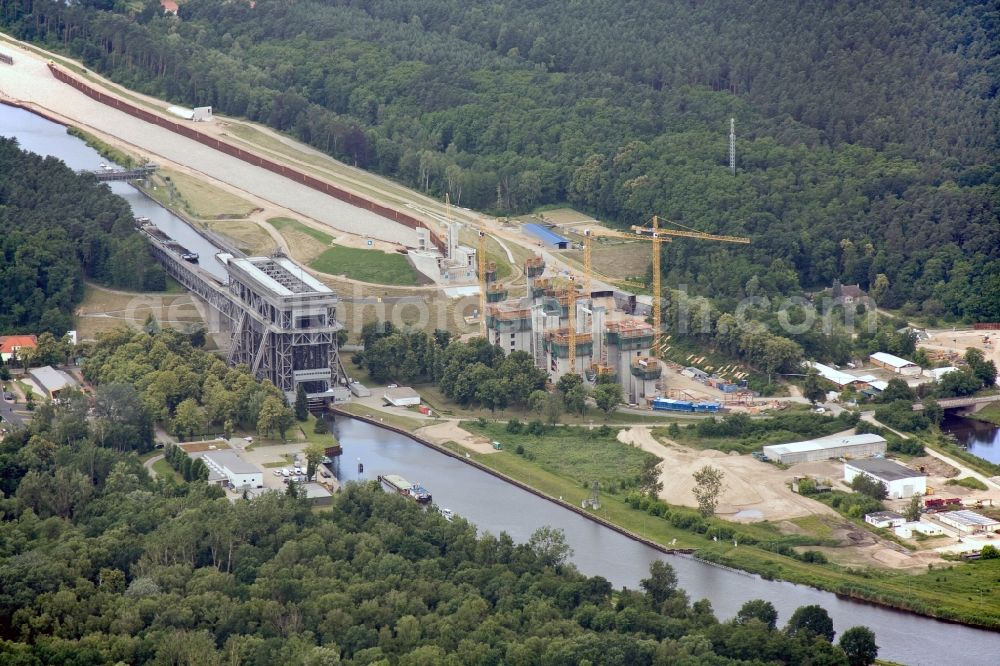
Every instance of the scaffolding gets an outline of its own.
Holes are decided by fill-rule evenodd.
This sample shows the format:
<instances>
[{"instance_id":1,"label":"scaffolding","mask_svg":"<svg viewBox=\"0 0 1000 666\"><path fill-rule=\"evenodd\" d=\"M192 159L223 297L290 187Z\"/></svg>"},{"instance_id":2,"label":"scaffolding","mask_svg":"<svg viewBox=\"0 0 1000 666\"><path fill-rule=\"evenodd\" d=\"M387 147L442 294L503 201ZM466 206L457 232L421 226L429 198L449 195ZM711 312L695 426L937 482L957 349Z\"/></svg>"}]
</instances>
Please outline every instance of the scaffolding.
<instances>
[{"instance_id":1,"label":"scaffolding","mask_svg":"<svg viewBox=\"0 0 1000 666\"><path fill-rule=\"evenodd\" d=\"M660 363L656 358L648 356L640 356L632 359L631 366L631 374L635 377L644 380L654 380L659 378L662 374L662 369Z\"/></svg>"},{"instance_id":2,"label":"scaffolding","mask_svg":"<svg viewBox=\"0 0 1000 666\"><path fill-rule=\"evenodd\" d=\"M616 345L620 351L633 351L650 348L654 338L654 327L644 321L632 320L622 320L608 323L606 327L606 338L607 344Z\"/></svg>"}]
</instances>

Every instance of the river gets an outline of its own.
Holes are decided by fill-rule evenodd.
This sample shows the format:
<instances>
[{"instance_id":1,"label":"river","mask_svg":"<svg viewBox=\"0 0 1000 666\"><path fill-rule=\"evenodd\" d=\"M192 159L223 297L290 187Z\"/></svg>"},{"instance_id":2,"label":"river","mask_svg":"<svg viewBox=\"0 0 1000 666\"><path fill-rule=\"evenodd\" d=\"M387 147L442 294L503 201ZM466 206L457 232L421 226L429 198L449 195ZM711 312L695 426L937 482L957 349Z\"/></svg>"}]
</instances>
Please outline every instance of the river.
<instances>
[{"instance_id":1,"label":"river","mask_svg":"<svg viewBox=\"0 0 1000 666\"><path fill-rule=\"evenodd\" d=\"M572 559L581 573L604 576L616 586L637 587L640 580L648 575L649 563L657 558L669 562L676 571L681 585L693 600L708 598L720 619L731 618L745 601L759 597L771 601L779 612L783 624L799 605L819 604L829 611L839 634L854 625L867 625L876 632L881 658L907 664L933 664L958 663L970 666L996 664L1000 649L1000 633L952 624L865 603L848 600L812 588L722 569L685 556L667 555L587 519L571 511L404 436L353 419L337 418L333 428L344 448L337 472L342 480L374 479L381 474L396 473L429 489L437 506L449 508L481 529L495 534L505 531L518 541L526 541L534 530L546 525L562 528L574 552ZM358 474L358 461L364 464L363 474ZM956 646L961 646L961 657L955 655Z\"/></svg>"},{"instance_id":2,"label":"river","mask_svg":"<svg viewBox=\"0 0 1000 666\"><path fill-rule=\"evenodd\" d=\"M990 423L948 413L941 425L941 431L954 435L959 445L963 447L970 453L993 463L1000 464L1000 426Z\"/></svg>"},{"instance_id":3,"label":"river","mask_svg":"<svg viewBox=\"0 0 1000 666\"><path fill-rule=\"evenodd\" d=\"M21 108L0 104L0 135L17 139L22 149L42 155L58 157L75 170L97 170L100 164L109 162L82 140L67 133L65 127ZM224 266L215 257L218 249L185 222L129 184L122 182L107 183L112 191L126 200L130 205L135 216L148 217L158 227L182 245L200 255L200 266L222 280L228 279Z\"/></svg>"},{"instance_id":4,"label":"river","mask_svg":"<svg viewBox=\"0 0 1000 666\"><path fill-rule=\"evenodd\" d=\"M866 625L876 632L881 658L912 665L954 663L972 666L995 664L1000 650L1000 633L944 622L842 598L807 587L725 570L688 557L667 555L477 469L395 433L349 419L339 419L334 427L344 448L339 474L343 480L374 479L378 474L397 473L429 487L438 506L448 507L486 532L506 532L519 541L525 541L535 529L547 525L563 528L574 551L573 562L584 574L604 576L616 586L636 587L655 558L667 561L676 569L681 584L693 600L709 598L720 620L732 617L745 601L759 597L773 602L783 623L799 605L819 604L828 610L839 633L854 625ZM67 134L64 127L23 110L0 104L0 135L17 138L24 149L61 158L74 169L96 169L104 159L82 141ZM136 216L146 216L177 241L203 256L202 266L219 276L225 274L213 255L218 250L181 220L125 183L110 183L112 190L130 202ZM357 461L364 462L364 474L357 474Z\"/></svg>"}]
</instances>

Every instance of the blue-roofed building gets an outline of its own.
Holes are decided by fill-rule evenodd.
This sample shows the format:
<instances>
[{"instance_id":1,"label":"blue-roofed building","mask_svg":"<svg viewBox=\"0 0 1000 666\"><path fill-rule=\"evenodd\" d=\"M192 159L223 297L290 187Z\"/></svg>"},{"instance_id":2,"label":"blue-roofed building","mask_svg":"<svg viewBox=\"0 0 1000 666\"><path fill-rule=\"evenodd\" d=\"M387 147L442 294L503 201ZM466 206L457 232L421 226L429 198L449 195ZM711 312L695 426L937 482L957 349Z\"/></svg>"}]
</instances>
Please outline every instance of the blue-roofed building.
<instances>
[{"instance_id":1,"label":"blue-roofed building","mask_svg":"<svg viewBox=\"0 0 1000 666\"><path fill-rule=\"evenodd\" d=\"M570 241L549 229L541 225L534 223L523 224L522 231L540 239L544 243L557 249L568 249L570 246Z\"/></svg>"}]
</instances>

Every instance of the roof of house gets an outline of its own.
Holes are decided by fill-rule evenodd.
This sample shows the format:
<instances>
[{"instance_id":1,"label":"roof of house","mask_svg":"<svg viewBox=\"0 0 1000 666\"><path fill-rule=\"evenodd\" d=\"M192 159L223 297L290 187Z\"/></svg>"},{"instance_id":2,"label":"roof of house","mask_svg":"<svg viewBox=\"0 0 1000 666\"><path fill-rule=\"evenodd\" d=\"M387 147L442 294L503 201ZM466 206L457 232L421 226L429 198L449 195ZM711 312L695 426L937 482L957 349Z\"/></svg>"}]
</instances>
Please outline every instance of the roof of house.
<instances>
[{"instance_id":1,"label":"roof of house","mask_svg":"<svg viewBox=\"0 0 1000 666\"><path fill-rule=\"evenodd\" d=\"M767 453L776 455L803 452L847 446L887 442L884 438L871 432L857 435L824 437L811 440L764 446L763 450Z\"/></svg>"},{"instance_id":2,"label":"roof of house","mask_svg":"<svg viewBox=\"0 0 1000 666\"><path fill-rule=\"evenodd\" d=\"M868 519L877 521L892 520L896 520L905 519L902 515L892 511L881 511L864 515L866 520Z\"/></svg>"},{"instance_id":3,"label":"roof of house","mask_svg":"<svg viewBox=\"0 0 1000 666\"><path fill-rule=\"evenodd\" d=\"M845 466L849 466L884 481L892 481L925 476L921 473L892 461L884 459L872 458L874 459L856 460L845 462Z\"/></svg>"},{"instance_id":4,"label":"roof of house","mask_svg":"<svg viewBox=\"0 0 1000 666\"><path fill-rule=\"evenodd\" d=\"M50 366L42 366L44 367L30 369L29 373L33 379L41 385L41 387L50 393L61 390L68 387L75 386L76 382L72 378Z\"/></svg>"},{"instance_id":5,"label":"roof of house","mask_svg":"<svg viewBox=\"0 0 1000 666\"><path fill-rule=\"evenodd\" d=\"M953 366L946 366L948 367L934 368L929 371L935 379L938 379L944 375L959 370Z\"/></svg>"},{"instance_id":6,"label":"roof of house","mask_svg":"<svg viewBox=\"0 0 1000 666\"><path fill-rule=\"evenodd\" d=\"M853 285L841 285L841 295L857 298L866 296L866 292L862 289L858 283Z\"/></svg>"},{"instance_id":7,"label":"roof of house","mask_svg":"<svg viewBox=\"0 0 1000 666\"><path fill-rule=\"evenodd\" d=\"M400 386L395 388L386 388L384 395L387 400L396 400L410 398L419 398L419 394L411 387Z\"/></svg>"},{"instance_id":8,"label":"roof of house","mask_svg":"<svg viewBox=\"0 0 1000 666\"><path fill-rule=\"evenodd\" d=\"M173 0L160 0L160 4L164 11L175 14L177 14L179 9L178 3Z\"/></svg>"},{"instance_id":9,"label":"roof of house","mask_svg":"<svg viewBox=\"0 0 1000 666\"><path fill-rule=\"evenodd\" d=\"M0 336L0 353L11 353L19 348L26 347L35 348L37 345L37 339L35 335L14 335L10 336Z\"/></svg>"},{"instance_id":10,"label":"roof of house","mask_svg":"<svg viewBox=\"0 0 1000 666\"><path fill-rule=\"evenodd\" d=\"M883 352L876 352L870 355L870 359L883 363L892 367L899 368L914 366L917 365L911 361Z\"/></svg>"}]
</instances>

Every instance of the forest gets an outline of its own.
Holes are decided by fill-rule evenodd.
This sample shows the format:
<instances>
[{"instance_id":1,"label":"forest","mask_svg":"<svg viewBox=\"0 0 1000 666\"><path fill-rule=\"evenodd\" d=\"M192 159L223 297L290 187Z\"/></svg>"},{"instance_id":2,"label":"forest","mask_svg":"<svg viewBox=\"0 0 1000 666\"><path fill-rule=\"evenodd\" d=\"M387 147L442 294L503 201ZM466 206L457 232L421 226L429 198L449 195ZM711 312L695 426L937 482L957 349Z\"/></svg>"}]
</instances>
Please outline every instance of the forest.
<instances>
[{"instance_id":1,"label":"forest","mask_svg":"<svg viewBox=\"0 0 1000 666\"><path fill-rule=\"evenodd\" d=\"M78 175L57 158L46 158L20 150L15 140L0 137L0 285L0 334L50 332L60 337L73 327L74 308L82 299L85 279L116 287L137 290L162 290L165 286L165 272L150 259L145 240L135 232L130 208L126 202L90 176Z\"/></svg>"},{"instance_id":2,"label":"forest","mask_svg":"<svg viewBox=\"0 0 1000 666\"><path fill-rule=\"evenodd\" d=\"M828 287L836 281L875 290L880 305L931 318L1000 320L1000 227L998 221L997 100L999 26L991 3L948 0L932 3L859 1L846 3L655 3L611 0L495 3L484 0L329 0L182 3L179 17L162 15L156 2L9 0L0 7L0 25L13 35L65 51L126 85L185 104L210 104L221 112L266 123L346 161L463 205L504 215L565 202L619 225L644 222L654 215L700 230L753 237L749 248L679 242L666 245L664 267L669 281L721 300L724 308L752 292L774 295ZM728 172L728 119L737 119L737 174Z\"/></svg>"},{"instance_id":3,"label":"forest","mask_svg":"<svg viewBox=\"0 0 1000 666\"><path fill-rule=\"evenodd\" d=\"M192 473L190 483L148 474L137 454L150 448L154 385L181 386L170 401L199 393L197 378L204 376L201 395L208 405L209 382L247 376L245 370L229 370L177 333L119 333L100 341L85 370L98 384L93 411L80 395L40 407L30 426L8 435L0 446L0 663L23 666L47 664L300 664L311 666L338 664L676 664L870 664L877 653L875 636L865 627L849 628L837 641L830 618L820 606L801 607L779 627L777 613L769 601L749 600L733 619L719 622L708 600L689 600L668 563L654 562L638 590L615 589L605 578L582 576L569 561L572 552L559 529L541 528L525 543L516 543L506 534L479 534L466 520L449 521L375 485L350 483L336 495L332 507L315 510L295 489L232 501ZM270 395L268 386L251 382L257 392ZM131 374L136 391L121 388Z\"/></svg>"},{"instance_id":4,"label":"forest","mask_svg":"<svg viewBox=\"0 0 1000 666\"><path fill-rule=\"evenodd\" d=\"M123 330L103 334L89 351L83 366L84 376L97 387L98 401L102 394L113 393L128 405L127 413L143 414L145 418L158 423L181 439L215 433L231 434L236 427L257 431L260 435L280 434L282 438L295 421L295 417L283 394L269 381L258 382L245 365L228 367L222 359L192 344L189 336L170 329L152 333ZM138 452L143 452L151 443L136 443Z\"/></svg>"}]
</instances>

